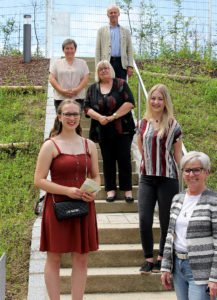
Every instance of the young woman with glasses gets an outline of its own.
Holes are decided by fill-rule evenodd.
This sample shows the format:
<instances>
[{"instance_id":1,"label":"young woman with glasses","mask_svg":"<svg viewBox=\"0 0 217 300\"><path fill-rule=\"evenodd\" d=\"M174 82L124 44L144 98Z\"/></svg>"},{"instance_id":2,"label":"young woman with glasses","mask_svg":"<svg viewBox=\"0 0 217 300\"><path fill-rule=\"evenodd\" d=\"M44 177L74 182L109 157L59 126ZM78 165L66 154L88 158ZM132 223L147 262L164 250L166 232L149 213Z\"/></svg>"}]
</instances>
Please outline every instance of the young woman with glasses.
<instances>
[{"instance_id":1,"label":"young woman with glasses","mask_svg":"<svg viewBox=\"0 0 217 300\"><path fill-rule=\"evenodd\" d=\"M80 125L81 109L79 104L75 100L65 99L58 107L53 129L51 131L50 138L44 142L39 153L35 173L35 185L46 192L45 202L43 211L41 233L40 251L46 251L47 255L44 273L48 294L50 299L60 299L60 277L59 273L60 269L61 257L63 253L71 253L71 262L73 267L71 277L71 290L73 299L83 299L87 275L87 270L88 252L98 250L98 236L95 206L94 202L95 198L95 193L83 192L80 188L87 177L91 178L100 184L97 151L95 144L91 141L82 137ZM89 213L85 216L58 221L54 213L53 200L56 202L63 201L68 198L81 199L89 204ZM51 180L47 177L50 170Z\"/></svg>"}]
</instances>

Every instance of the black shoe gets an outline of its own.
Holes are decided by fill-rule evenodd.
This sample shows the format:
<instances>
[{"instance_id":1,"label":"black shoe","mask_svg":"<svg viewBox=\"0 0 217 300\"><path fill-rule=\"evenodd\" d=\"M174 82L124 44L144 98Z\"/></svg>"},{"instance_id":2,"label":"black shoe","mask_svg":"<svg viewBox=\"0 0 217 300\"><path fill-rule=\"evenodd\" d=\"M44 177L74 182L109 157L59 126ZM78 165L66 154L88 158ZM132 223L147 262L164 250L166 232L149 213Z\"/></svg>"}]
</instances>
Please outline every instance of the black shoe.
<instances>
[{"instance_id":1,"label":"black shoe","mask_svg":"<svg viewBox=\"0 0 217 300\"><path fill-rule=\"evenodd\" d=\"M153 269L152 267L152 272L155 273L160 273L161 271L160 272L161 268L161 260L157 260L154 264Z\"/></svg>"},{"instance_id":2,"label":"black shoe","mask_svg":"<svg viewBox=\"0 0 217 300\"><path fill-rule=\"evenodd\" d=\"M107 196L106 201L109 202L114 202L116 198L116 195L112 196Z\"/></svg>"},{"instance_id":3,"label":"black shoe","mask_svg":"<svg viewBox=\"0 0 217 300\"><path fill-rule=\"evenodd\" d=\"M140 270L139 270L141 274L146 274L151 273L152 269L153 269L154 263L148 261L144 261L146 262L141 266Z\"/></svg>"},{"instance_id":4,"label":"black shoe","mask_svg":"<svg viewBox=\"0 0 217 300\"><path fill-rule=\"evenodd\" d=\"M127 203L131 203L134 202L134 198L133 197L129 197L125 196L125 200Z\"/></svg>"}]
</instances>

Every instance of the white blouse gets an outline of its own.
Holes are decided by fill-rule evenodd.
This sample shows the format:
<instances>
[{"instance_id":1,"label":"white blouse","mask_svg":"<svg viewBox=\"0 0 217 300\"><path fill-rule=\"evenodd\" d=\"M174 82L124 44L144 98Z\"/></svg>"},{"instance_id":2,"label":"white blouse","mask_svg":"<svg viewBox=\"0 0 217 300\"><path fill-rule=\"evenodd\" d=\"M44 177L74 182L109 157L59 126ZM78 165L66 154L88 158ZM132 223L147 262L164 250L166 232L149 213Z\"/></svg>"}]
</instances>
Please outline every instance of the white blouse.
<instances>
[{"instance_id":1,"label":"white blouse","mask_svg":"<svg viewBox=\"0 0 217 300\"><path fill-rule=\"evenodd\" d=\"M187 248L186 235L188 224L195 207L197 204L200 198L201 194L197 195L190 195L186 192L182 208L181 209L179 216L177 217L175 229L176 237L175 235L174 245L174 249L179 252L182 252L187 253Z\"/></svg>"}]
</instances>

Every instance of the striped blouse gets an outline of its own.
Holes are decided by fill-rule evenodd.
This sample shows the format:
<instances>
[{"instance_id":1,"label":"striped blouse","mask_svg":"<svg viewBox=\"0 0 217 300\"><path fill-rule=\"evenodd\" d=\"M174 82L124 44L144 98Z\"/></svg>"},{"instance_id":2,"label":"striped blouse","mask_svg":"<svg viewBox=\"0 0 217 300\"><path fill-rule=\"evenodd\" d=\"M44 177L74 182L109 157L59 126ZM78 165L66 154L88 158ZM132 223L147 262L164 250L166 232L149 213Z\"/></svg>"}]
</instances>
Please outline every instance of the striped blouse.
<instances>
[{"instance_id":1,"label":"striped blouse","mask_svg":"<svg viewBox=\"0 0 217 300\"><path fill-rule=\"evenodd\" d=\"M178 177L178 170L177 165L174 158L173 149L173 144L177 142L180 138L182 134L180 125L176 120L172 120L167 134L162 137L158 136L158 131L154 129L153 124L145 119L143 119L140 124L140 128L139 132L141 139L143 147L143 152L141 166L141 175L158 176L162 176L170 178L177 179Z\"/></svg>"}]
</instances>

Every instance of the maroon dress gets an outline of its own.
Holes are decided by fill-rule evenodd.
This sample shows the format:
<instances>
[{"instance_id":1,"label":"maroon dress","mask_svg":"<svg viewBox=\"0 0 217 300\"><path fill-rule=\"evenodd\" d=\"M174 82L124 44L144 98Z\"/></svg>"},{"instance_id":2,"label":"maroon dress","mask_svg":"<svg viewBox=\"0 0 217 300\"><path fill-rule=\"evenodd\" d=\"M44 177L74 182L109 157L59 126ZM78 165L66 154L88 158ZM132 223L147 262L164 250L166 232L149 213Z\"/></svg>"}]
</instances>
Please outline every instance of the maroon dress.
<instances>
[{"instance_id":1,"label":"maroon dress","mask_svg":"<svg viewBox=\"0 0 217 300\"><path fill-rule=\"evenodd\" d=\"M95 202L89 202L89 212L87 216L72 218L66 220L60 221L57 220L54 212L52 194L48 193L45 201L42 220L41 233L40 251L46 251L58 253L76 252L81 254L90 252L98 249L98 236L96 216L95 206ZM59 148L52 139L59 153L53 160L50 168L51 178L52 181L58 184L80 188L86 177L86 169L89 174L91 165L91 158L88 149L87 141L85 140L86 153L83 153L75 155L61 153ZM54 195L55 200L56 202L65 200L63 195Z\"/></svg>"}]
</instances>

